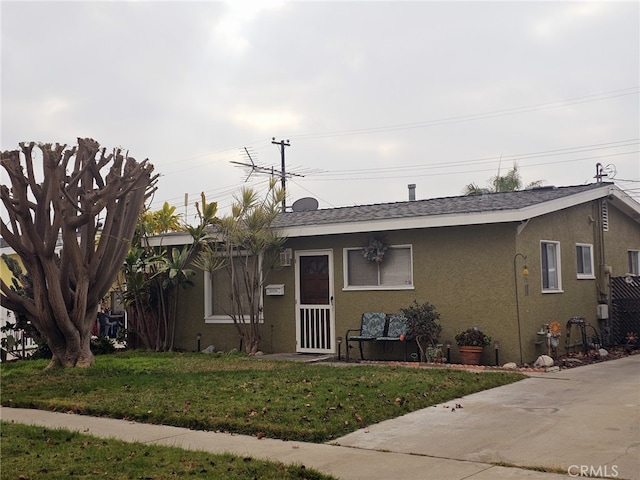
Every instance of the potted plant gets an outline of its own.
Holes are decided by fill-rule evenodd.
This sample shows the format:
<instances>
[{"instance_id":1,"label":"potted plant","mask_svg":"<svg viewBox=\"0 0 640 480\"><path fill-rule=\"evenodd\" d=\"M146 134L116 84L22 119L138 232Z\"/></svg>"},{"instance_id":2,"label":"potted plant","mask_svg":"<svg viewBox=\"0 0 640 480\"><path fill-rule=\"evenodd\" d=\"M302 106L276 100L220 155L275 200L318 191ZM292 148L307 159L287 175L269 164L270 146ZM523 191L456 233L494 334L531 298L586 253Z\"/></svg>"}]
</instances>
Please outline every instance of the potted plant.
<instances>
[{"instance_id":1,"label":"potted plant","mask_svg":"<svg viewBox=\"0 0 640 480\"><path fill-rule=\"evenodd\" d=\"M409 307L399 309L407 321L407 337L415 340L417 344L421 357L425 361L435 361L440 346L438 340L442 330L442 326L438 322L440 315L432 304L426 302L420 305L415 299Z\"/></svg>"},{"instance_id":2,"label":"potted plant","mask_svg":"<svg viewBox=\"0 0 640 480\"><path fill-rule=\"evenodd\" d=\"M462 364L469 365L479 365L483 349L491 343L491 337L485 334L475 326L459 333L454 337L459 348L462 360Z\"/></svg>"}]
</instances>

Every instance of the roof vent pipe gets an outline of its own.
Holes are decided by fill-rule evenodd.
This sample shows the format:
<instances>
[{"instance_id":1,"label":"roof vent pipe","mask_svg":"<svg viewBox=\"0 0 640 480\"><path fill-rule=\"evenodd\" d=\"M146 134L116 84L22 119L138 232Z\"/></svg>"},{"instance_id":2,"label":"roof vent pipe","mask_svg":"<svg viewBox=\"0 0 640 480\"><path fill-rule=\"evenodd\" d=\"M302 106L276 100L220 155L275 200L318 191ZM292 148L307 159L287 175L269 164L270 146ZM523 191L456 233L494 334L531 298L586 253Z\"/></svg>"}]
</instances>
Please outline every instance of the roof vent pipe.
<instances>
[{"instance_id":1,"label":"roof vent pipe","mask_svg":"<svg viewBox=\"0 0 640 480\"><path fill-rule=\"evenodd\" d=\"M416 185L414 184L410 184L408 185L409 195L409 201L415 201L416 199L415 191L416 187Z\"/></svg>"}]
</instances>

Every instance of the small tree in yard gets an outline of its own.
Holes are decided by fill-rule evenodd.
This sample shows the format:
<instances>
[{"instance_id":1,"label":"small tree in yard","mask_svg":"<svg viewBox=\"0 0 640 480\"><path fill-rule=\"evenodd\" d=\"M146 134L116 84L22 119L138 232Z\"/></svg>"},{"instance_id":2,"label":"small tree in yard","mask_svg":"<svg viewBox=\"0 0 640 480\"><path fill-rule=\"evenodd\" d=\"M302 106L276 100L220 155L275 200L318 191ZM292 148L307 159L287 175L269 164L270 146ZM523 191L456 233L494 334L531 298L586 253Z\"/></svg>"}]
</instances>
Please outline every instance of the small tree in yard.
<instances>
[{"instance_id":1,"label":"small tree in yard","mask_svg":"<svg viewBox=\"0 0 640 480\"><path fill-rule=\"evenodd\" d=\"M90 366L95 361L90 349L90 341L99 303L112 285L129 249L139 215L146 199L153 191L158 175L152 175L153 167L147 160L139 162L116 149L110 155L93 139L78 139L78 145L70 148L65 145L21 143L20 150L5 151L0 154L0 163L7 173L11 185L1 185L0 194L9 219L2 218L0 234L20 258L31 281L32 297L21 295L15 287L1 283L2 305L18 314L24 315L45 339L53 354L50 366ZM56 252L59 238L63 241L59 256ZM38 171L33 166L40 162L43 170ZM34 158L39 150L41 158ZM106 216L98 217L104 211Z\"/></svg>"},{"instance_id":2,"label":"small tree in yard","mask_svg":"<svg viewBox=\"0 0 640 480\"><path fill-rule=\"evenodd\" d=\"M415 299L413 304L408 307L399 309L408 321L408 336L416 341L421 354L421 358L427 359L426 350L430 347L435 349L443 327L438 322L440 315L432 304L426 302L420 305Z\"/></svg>"},{"instance_id":3,"label":"small tree in yard","mask_svg":"<svg viewBox=\"0 0 640 480\"><path fill-rule=\"evenodd\" d=\"M231 309L228 313L232 318L247 353L254 354L258 351L261 339L260 325L262 292L268 272L278 263L280 249L285 240L272 225L280 211L285 191L276 187L276 181L272 180L265 198L261 199L257 193L251 189L242 189L240 196L232 206L232 214L222 218L219 223L220 243L224 249L225 265L231 281Z\"/></svg>"}]
</instances>

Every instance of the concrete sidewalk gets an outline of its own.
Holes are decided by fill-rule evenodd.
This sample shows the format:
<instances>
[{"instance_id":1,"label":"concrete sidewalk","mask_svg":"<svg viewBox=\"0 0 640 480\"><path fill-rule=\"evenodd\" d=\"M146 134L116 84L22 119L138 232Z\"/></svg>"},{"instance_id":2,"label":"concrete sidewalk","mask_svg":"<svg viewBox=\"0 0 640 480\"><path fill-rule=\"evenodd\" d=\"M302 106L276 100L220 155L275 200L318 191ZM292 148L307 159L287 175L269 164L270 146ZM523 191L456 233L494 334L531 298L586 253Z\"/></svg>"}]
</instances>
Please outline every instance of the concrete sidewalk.
<instances>
[{"instance_id":1,"label":"concrete sidewalk","mask_svg":"<svg viewBox=\"0 0 640 480\"><path fill-rule=\"evenodd\" d=\"M508 464L531 468L540 467L555 468L572 475L582 471L594 476L640 480L640 354L630 357L552 373L536 374L520 382L477 393L449 403L411 413L397 419L383 422L338 439L335 444L362 449L384 449L394 452L465 461Z\"/></svg>"},{"instance_id":2,"label":"concrete sidewalk","mask_svg":"<svg viewBox=\"0 0 640 480\"><path fill-rule=\"evenodd\" d=\"M357 431L328 444L313 444L191 430L182 428L143 424L120 420L24 409L1 408L1 420L72 430L97 436L220 453L225 452L307 466L346 480L426 479L463 480L556 479L582 476L579 469L594 476L640 480L640 355L628 358L549 374L542 374L514 384L471 395ZM552 467L567 474L540 473L527 468ZM496 466L498 462L515 467Z\"/></svg>"}]
</instances>

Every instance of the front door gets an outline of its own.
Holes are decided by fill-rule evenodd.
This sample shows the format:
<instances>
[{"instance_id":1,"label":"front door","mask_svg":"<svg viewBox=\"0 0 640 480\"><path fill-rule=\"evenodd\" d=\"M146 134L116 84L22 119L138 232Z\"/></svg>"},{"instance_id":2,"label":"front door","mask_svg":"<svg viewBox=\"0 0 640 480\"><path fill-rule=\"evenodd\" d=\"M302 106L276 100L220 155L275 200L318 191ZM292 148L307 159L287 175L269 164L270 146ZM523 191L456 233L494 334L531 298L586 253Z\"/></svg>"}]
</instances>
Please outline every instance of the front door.
<instances>
[{"instance_id":1,"label":"front door","mask_svg":"<svg viewBox=\"0 0 640 480\"><path fill-rule=\"evenodd\" d=\"M335 326L333 302L333 258L331 250L316 250L312 251L296 251L296 316L297 352L306 353L335 353L334 339L335 335Z\"/></svg>"}]
</instances>

